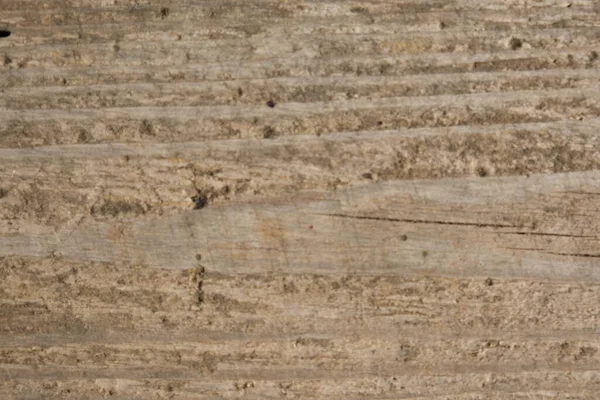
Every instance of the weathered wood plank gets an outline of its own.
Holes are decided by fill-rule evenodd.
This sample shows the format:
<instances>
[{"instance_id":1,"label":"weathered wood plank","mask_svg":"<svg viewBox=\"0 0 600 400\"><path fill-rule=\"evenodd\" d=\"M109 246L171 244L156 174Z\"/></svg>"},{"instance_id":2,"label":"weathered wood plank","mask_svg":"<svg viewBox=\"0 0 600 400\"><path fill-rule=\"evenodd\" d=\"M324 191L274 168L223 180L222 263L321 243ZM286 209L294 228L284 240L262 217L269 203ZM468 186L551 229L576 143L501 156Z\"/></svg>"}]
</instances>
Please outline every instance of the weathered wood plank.
<instances>
[{"instance_id":1,"label":"weathered wood plank","mask_svg":"<svg viewBox=\"0 0 600 400\"><path fill-rule=\"evenodd\" d=\"M144 0L47 0L43 2L3 0L0 9L0 390L0 399L271 399L289 398L316 399L594 399L600 391L598 309L600 302L600 142L598 4L594 0L489 1L453 0L350 1L198 0L151 2Z\"/></svg>"},{"instance_id":2,"label":"weathered wood plank","mask_svg":"<svg viewBox=\"0 0 600 400\"><path fill-rule=\"evenodd\" d=\"M7 253L28 256L44 256L50 253L59 254L69 259L114 262L126 261L164 268L189 268L195 264L195 254L200 253L211 270L227 273L320 273L337 272L379 274L425 273L452 276L482 276L523 277L543 279L600 281L600 226L595 217L600 199L600 175L596 172L482 179L477 178L419 181L391 182L329 192L316 192L298 196L292 201L281 200L257 204L244 204L185 211L178 215L116 221L83 221L76 226L37 235L12 235L0 239L0 245Z\"/></svg>"}]
</instances>

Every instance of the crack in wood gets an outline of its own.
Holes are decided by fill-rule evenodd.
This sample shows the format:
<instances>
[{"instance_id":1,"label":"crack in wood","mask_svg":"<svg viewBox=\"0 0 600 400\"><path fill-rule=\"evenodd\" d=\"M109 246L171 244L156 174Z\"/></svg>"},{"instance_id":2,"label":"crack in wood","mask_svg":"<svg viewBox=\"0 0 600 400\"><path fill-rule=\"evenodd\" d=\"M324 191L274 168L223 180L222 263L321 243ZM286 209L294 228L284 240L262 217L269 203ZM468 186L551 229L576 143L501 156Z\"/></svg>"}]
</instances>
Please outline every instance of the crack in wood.
<instances>
[{"instance_id":1,"label":"crack in wood","mask_svg":"<svg viewBox=\"0 0 600 400\"><path fill-rule=\"evenodd\" d=\"M588 253L567 253L551 252L547 252L550 254L564 256L578 257L595 258L600 258L600 253L596 254Z\"/></svg>"},{"instance_id":2,"label":"crack in wood","mask_svg":"<svg viewBox=\"0 0 600 400\"><path fill-rule=\"evenodd\" d=\"M598 239L598 237L590 235L582 235L562 234L558 233L536 232L529 232L517 231L515 232L502 232L505 234L528 235L541 236L566 237L577 238L583 238Z\"/></svg>"},{"instance_id":3,"label":"crack in wood","mask_svg":"<svg viewBox=\"0 0 600 400\"><path fill-rule=\"evenodd\" d=\"M529 251L544 251L544 249L536 248L517 247L504 247L504 249L512 250Z\"/></svg>"},{"instance_id":4,"label":"crack in wood","mask_svg":"<svg viewBox=\"0 0 600 400\"><path fill-rule=\"evenodd\" d=\"M399 222L419 224L453 225L464 226L482 227L501 228L516 228L516 226L507 224L476 223L466 222L443 221L439 220L429 220L409 219L399 218L379 217L359 216L343 214L324 214L316 213L315 215L334 217L357 219L381 221L392 222Z\"/></svg>"}]
</instances>

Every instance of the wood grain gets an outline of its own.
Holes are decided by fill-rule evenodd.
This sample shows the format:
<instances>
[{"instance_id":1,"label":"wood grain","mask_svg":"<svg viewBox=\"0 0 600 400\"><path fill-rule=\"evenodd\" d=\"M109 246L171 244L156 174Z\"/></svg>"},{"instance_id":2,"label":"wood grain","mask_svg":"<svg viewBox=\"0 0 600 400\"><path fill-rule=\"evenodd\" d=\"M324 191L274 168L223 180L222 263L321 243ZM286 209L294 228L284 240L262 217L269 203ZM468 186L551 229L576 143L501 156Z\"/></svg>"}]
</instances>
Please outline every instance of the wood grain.
<instances>
[{"instance_id":1,"label":"wood grain","mask_svg":"<svg viewBox=\"0 0 600 400\"><path fill-rule=\"evenodd\" d=\"M597 399L600 383L600 142L598 4L594 1L360 1L138 1L47 0L43 3L3 0L0 6L0 28L11 32L0 44L0 399L258 399L281 398L326 399Z\"/></svg>"}]
</instances>

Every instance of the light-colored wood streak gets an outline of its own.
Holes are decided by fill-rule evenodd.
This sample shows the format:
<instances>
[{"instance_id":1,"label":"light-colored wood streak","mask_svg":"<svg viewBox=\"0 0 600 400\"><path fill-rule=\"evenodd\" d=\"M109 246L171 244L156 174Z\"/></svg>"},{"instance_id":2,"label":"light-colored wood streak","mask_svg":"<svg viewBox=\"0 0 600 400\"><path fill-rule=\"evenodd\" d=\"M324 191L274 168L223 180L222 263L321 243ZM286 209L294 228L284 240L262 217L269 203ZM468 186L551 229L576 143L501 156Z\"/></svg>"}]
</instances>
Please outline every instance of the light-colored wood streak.
<instances>
[{"instance_id":1,"label":"light-colored wood streak","mask_svg":"<svg viewBox=\"0 0 600 400\"><path fill-rule=\"evenodd\" d=\"M598 2L590 0L451 0L348 1L196 0L153 2L146 0L2 0L0 12L0 48L0 399L409 399L464 400L596 399L600 390L600 126Z\"/></svg>"}]
</instances>

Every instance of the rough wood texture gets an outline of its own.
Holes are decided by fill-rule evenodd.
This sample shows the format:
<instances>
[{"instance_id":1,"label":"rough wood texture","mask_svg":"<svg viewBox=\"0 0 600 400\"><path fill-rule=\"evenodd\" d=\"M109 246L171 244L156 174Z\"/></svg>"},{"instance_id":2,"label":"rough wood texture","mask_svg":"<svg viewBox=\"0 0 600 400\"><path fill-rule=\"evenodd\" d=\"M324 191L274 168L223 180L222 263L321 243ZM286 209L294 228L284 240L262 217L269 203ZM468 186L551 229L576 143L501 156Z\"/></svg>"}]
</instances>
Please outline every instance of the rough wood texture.
<instances>
[{"instance_id":1,"label":"rough wood texture","mask_svg":"<svg viewBox=\"0 0 600 400\"><path fill-rule=\"evenodd\" d=\"M12 32L0 41L0 399L277 399L597 399L600 392L600 59L600 3L586 0L488 1L208 1L150 2L146 0L0 0L0 29Z\"/></svg>"}]
</instances>

